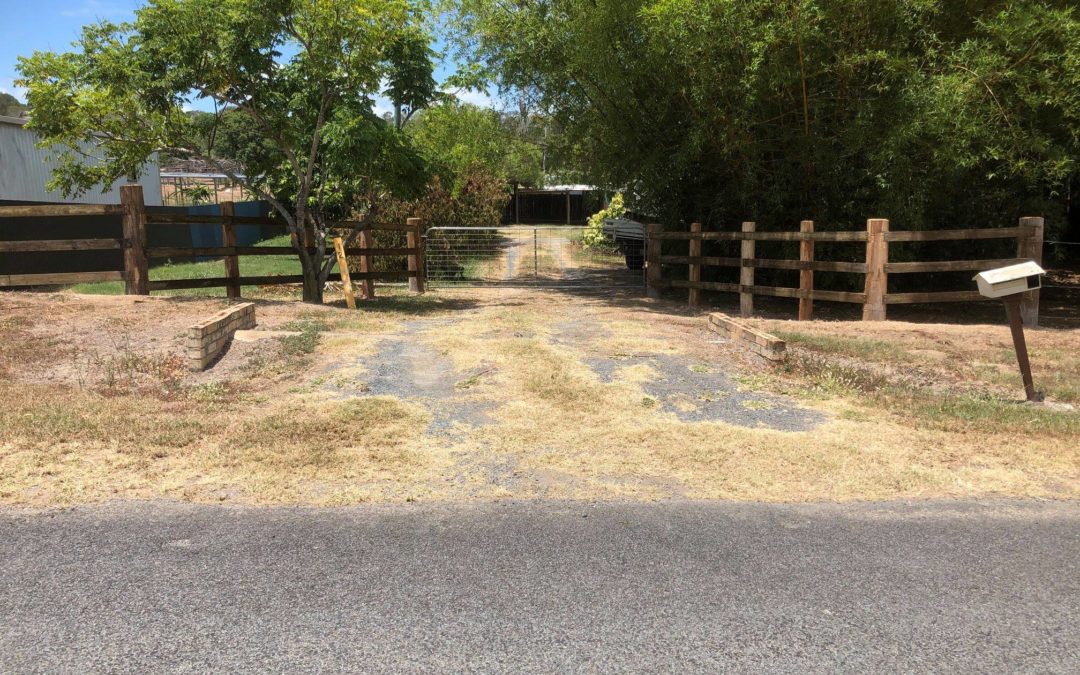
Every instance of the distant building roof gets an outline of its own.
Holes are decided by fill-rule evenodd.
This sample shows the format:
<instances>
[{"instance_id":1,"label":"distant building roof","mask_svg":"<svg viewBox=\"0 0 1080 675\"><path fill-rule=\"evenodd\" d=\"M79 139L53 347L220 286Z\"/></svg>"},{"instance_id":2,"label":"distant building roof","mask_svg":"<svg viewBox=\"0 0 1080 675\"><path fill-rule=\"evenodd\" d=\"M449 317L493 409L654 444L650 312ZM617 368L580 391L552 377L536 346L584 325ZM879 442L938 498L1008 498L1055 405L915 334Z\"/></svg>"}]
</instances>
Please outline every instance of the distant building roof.
<instances>
[{"instance_id":1,"label":"distant building roof","mask_svg":"<svg viewBox=\"0 0 1080 675\"><path fill-rule=\"evenodd\" d=\"M536 188L521 188L517 191L524 194L579 194L601 190L594 186L579 184L573 184L571 185L555 185Z\"/></svg>"},{"instance_id":2,"label":"distant building roof","mask_svg":"<svg viewBox=\"0 0 1080 675\"><path fill-rule=\"evenodd\" d=\"M162 175L193 174L206 176L211 175L224 176L220 167L225 167L228 171L239 174L243 173L243 168L238 162L223 159L213 163L203 160L191 159L181 160L173 159L161 167Z\"/></svg>"}]
</instances>

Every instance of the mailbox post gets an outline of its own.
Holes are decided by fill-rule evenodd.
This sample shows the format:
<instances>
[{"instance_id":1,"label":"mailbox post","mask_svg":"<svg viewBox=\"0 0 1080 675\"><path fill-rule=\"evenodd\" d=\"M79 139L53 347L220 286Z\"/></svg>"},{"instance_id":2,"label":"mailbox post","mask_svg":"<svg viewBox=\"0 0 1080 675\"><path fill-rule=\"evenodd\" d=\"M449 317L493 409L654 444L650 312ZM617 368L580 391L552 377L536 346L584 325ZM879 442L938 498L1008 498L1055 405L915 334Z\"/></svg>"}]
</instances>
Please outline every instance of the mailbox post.
<instances>
[{"instance_id":1,"label":"mailbox post","mask_svg":"<svg viewBox=\"0 0 1080 675\"><path fill-rule=\"evenodd\" d=\"M1023 327L1022 308L1022 295L1026 292L1039 289L1044 271L1034 260L1019 264L982 272L975 277L981 294L989 298L1002 298L1004 301L1018 363L1022 376L1027 400L1031 402L1040 402L1044 400L1044 393L1035 390Z\"/></svg>"}]
</instances>

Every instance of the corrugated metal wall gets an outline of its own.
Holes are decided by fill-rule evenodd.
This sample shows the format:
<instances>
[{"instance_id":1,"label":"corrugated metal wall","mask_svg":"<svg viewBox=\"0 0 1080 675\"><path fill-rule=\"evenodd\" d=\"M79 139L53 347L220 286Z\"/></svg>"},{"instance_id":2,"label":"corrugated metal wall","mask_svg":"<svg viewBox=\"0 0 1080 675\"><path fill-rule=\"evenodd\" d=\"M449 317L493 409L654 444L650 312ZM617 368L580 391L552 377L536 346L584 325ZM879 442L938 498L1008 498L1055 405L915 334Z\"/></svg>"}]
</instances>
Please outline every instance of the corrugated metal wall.
<instances>
[{"instance_id":1,"label":"corrugated metal wall","mask_svg":"<svg viewBox=\"0 0 1080 675\"><path fill-rule=\"evenodd\" d=\"M119 187L127 181L119 181L104 193L96 189L78 198L66 198L62 194L48 191L45 186L50 179L55 163L48 161L48 151L35 147L37 135L10 118L0 118L0 200L66 203L83 203L106 204L119 203ZM161 205L159 166L155 162L147 166L147 173L139 180L144 189L144 198L147 205Z\"/></svg>"}]
</instances>

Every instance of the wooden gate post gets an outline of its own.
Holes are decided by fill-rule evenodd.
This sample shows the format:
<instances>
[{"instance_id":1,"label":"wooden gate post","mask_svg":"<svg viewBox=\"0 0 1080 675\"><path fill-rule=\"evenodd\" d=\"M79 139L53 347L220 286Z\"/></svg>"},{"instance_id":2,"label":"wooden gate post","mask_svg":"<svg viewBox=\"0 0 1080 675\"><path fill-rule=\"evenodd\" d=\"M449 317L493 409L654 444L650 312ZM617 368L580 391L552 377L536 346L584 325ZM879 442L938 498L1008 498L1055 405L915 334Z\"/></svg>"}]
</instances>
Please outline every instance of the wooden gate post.
<instances>
[{"instance_id":1,"label":"wooden gate post","mask_svg":"<svg viewBox=\"0 0 1080 675\"><path fill-rule=\"evenodd\" d=\"M660 224L652 223L646 225L646 275L647 297L655 299L660 298L661 282L661 265L660 261L662 241L656 236L662 232L664 227Z\"/></svg>"},{"instance_id":2,"label":"wooden gate post","mask_svg":"<svg viewBox=\"0 0 1080 675\"><path fill-rule=\"evenodd\" d=\"M692 223L690 227L690 232L696 236L692 237L689 241L689 254L690 258L689 271L689 281L692 283L697 283L701 281L701 271L702 267L700 259L702 255L702 240L701 236L702 228L702 223ZM699 306L700 302L700 289L691 287L688 293L688 303L691 308L695 308Z\"/></svg>"},{"instance_id":3,"label":"wooden gate post","mask_svg":"<svg viewBox=\"0 0 1080 675\"><path fill-rule=\"evenodd\" d=\"M885 238L885 233L889 232L889 219L869 219L867 223L868 233L866 255L865 300L863 310L863 321L885 321L886 315L887 275L885 269L888 262L888 243Z\"/></svg>"},{"instance_id":4,"label":"wooden gate post","mask_svg":"<svg viewBox=\"0 0 1080 675\"><path fill-rule=\"evenodd\" d=\"M800 295L798 317L799 321L808 321L813 319L813 302L812 298L814 274L811 266L814 260L814 241L810 239L800 239ZM800 233L814 233L814 220L805 220L800 222Z\"/></svg>"},{"instance_id":5,"label":"wooden gate post","mask_svg":"<svg viewBox=\"0 0 1080 675\"><path fill-rule=\"evenodd\" d=\"M149 295L148 280L148 270L146 222L145 204L141 185L121 185L120 195L124 213L122 218L123 228L125 276L125 293L129 295Z\"/></svg>"},{"instance_id":6,"label":"wooden gate post","mask_svg":"<svg viewBox=\"0 0 1080 675\"><path fill-rule=\"evenodd\" d=\"M220 204L220 214L222 218L223 247L234 248L238 245L235 220L235 206L231 200ZM226 287L227 297L231 299L237 299L241 297L241 288L238 281L240 276L239 259L238 255L225 255L223 259L226 278L231 281Z\"/></svg>"},{"instance_id":7,"label":"wooden gate post","mask_svg":"<svg viewBox=\"0 0 1080 675\"><path fill-rule=\"evenodd\" d=\"M375 297L374 280L370 277L373 272L371 262L373 257L365 252L360 255L358 260L360 279L360 297L365 300L373 300ZM359 232L358 241L359 248L369 250L373 248L373 237L370 229L365 228Z\"/></svg>"},{"instance_id":8,"label":"wooden gate post","mask_svg":"<svg viewBox=\"0 0 1080 675\"><path fill-rule=\"evenodd\" d=\"M1020 219L1020 227L1023 231L1017 240L1017 258L1033 260L1041 266L1043 262L1043 255L1044 219L1040 217L1026 217ZM1039 323L1039 309L1040 293L1037 289L1021 294L1020 313L1024 326L1037 327Z\"/></svg>"},{"instance_id":9,"label":"wooden gate post","mask_svg":"<svg viewBox=\"0 0 1080 675\"><path fill-rule=\"evenodd\" d=\"M408 270L415 275L409 277L409 288L411 292L421 294L425 292L425 274L423 228L422 219L416 218L408 218L407 223L409 228L407 234L407 247L416 251L408 256Z\"/></svg>"},{"instance_id":10,"label":"wooden gate post","mask_svg":"<svg viewBox=\"0 0 1080 675\"><path fill-rule=\"evenodd\" d=\"M755 257L756 247L756 241L751 239L743 239L741 243L740 260L740 316L745 317L752 316L754 309L754 297L752 289L755 283L755 269L752 265ZM743 222L741 230L745 233L752 233L756 231L756 222Z\"/></svg>"}]
</instances>

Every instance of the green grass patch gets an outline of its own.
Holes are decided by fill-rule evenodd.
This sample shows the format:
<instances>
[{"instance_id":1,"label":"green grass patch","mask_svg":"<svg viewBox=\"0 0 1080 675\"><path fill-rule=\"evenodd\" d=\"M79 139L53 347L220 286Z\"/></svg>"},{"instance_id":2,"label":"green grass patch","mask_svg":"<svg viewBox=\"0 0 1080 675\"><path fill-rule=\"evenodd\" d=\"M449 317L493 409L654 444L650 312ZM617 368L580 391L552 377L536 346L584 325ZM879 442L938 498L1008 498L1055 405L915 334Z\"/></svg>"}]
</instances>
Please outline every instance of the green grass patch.
<instances>
[{"instance_id":1,"label":"green grass patch","mask_svg":"<svg viewBox=\"0 0 1080 675\"><path fill-rule=\"evenodd\" d=\"M964 394L948 395L934 394L926 395L921 392L917 395L910 394L892 401L901 403L902 407L935 427L948 431L958 431L971 430L1012 434L1041 434L1068 437L1080 437L1080 416L1077 412L1059 411L988 395Z\"/></svg>"},{"instance_id":2,"label":"green grass patch","mask_svg":"<svg viewBox=\"0 0 1080 675\"><path fill-rule=\"evenodd\" d=\"M164 262L151 267L149 271L149 279L153 281L219 278L225 277L224 262L220 259L193 262ZM302 274L299 258L294 255L275 255L271 256L240 256L240 276L286 276ZM124 282L103 282L88 284L76 284L69 289L78 293L105 295L122 295L124 291ZM155 295L176 296L226 297L226 288L210 288L156 291ZM257 247L278 247L291 245L288 234L258 242ZM241 294L247 297L257 294L258 286L244 286Z\"/></svg>"}]
</instances>

